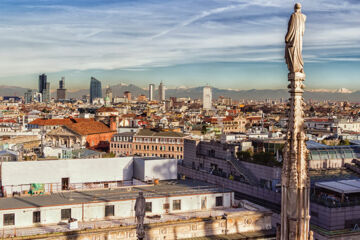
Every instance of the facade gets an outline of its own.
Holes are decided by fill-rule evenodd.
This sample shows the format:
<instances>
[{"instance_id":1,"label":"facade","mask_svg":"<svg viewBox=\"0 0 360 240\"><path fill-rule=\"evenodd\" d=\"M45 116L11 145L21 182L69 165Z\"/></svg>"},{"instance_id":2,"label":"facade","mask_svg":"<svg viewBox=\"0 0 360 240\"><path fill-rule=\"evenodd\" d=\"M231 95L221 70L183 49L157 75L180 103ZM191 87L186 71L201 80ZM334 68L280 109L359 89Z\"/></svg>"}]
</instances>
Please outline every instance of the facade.
<instances>
[{"instance_id":1,"label":"facade","mask_svg":"<svg viewBox=\"0 0 360 240\"><path fill-rule=\"evenodd\" d=\"M155 85L153 84L149 84L149 101L153 101L154 100L154 96L153 93L154 95L154 91Z\"/></svg>"},{"instance_id":2,"label":"facade","mask_svg":"<svg viewBox=\"0 0 360 240\"><path fill-rule=\"evenodd\" d=\"M158 89L159 93L159 100L160 102L165 101L166 98L165 93L165 84L164 86L163 82L161 82Z\"/></svg>"},{"instance_id":3,"label":"facade","mask_svg":"<svg viewBox=\"0 0 360 240\"><path fill-rule=\"evenodd\" d=\"M3 229L34 227L40 225L47 225L52 224L67 223L70 218L76 219L82 222L117 219L121 219L134 217L133 207L139 191L145 192L146 206L146 215L150 216L159 215L184 213L198 211L230 209L234 202L234 195L232 191L227 189L217 187L213 185L191 180L178 180L170 182L166 181L154 186L138 186L125 191L122 189L115 189L105 192L93 191L66 193L56 194L29 198L36 201L36 207L28 201L29 197L20 197L18 198L25 201L19 201L13 198L6 198L0 199L0 216L1 214L0 227ZM90 198L94 194L100 195L99 199ZM267 229L271 228L270 221L267 221ZM76 199L74 202L69 198Z\"/></svg>"},{"instance_id":4,"label":"facade","mask_svg":"<svg viewBox=\"0 0 360 240\"><path fill-rule=\"evenodd\" d=\"M222 120L223 129L223 133L227 134L230 133L245 133L246 131L246 122L247 124L246 118L244 118L240 116L234 117L228 116Z\"/></svg>"},{"instance_id":5,"label":"facade","mask_svg":"<svg viewBox=\"0 0 360 240\"><path fill-rule=\"evenodd\" d=\"M124 132L122 133L114 134L111 140L110 147L110 152L114 153L117 156L133 156L133 138L135 134L135 132Z\"/></svg>"},{"instance_id":6,"label":"facade","mask_svg":"<svg viewBox=\"0 0 360 240\"><path fill-rule=\"evenodd\" d=\"M87 121L79 121L64 125L60 126L46 134L46 141L53 146L77 147L98 148L108 148L112 137L116 132L116 126L112 126L112 128L110 128L103 123L91 119Z\"/></svg>"},{"instance_id":7,"label":"facade","mask_svg":"<svg viewBox=\"0 0 360 240\"><path fill-rule=\"evenodd\" d=\"M125 91L124 93L124 97L127 102L130 102L132 99L132 95L130 91Z\"/></svg>"},{"instance_id":8,"label":"facade","mask_svg":"<svg viewBox=\"0 0 360 240\"><path fill-rule=\"evenodd\" d=\"M59 82L59 88L57 90L57 100L65 100L66 98L65 80L65 76L64 78L63 76Z\"/></svg>"},{"instance_id":9,"label":"facade","mask_svg":"<svg viewBox=\"0 0 360 240\"><path fill-rule=\"evenodd\" d=\"M72 189L74 190L94 188L104 188L104 183L111 187L117 187L119 182L131 180L133 176L133 158L105 158L83 159L53 160L9 162L3 162L1 170L1 188L4 196L10 196L15 192L21 193L30 191L32 183L42 184L45 192L55 192Z\"/></svg>"},{"instance_id":10,"label":"facade","mask_svg":"<svg viewBox=\"0 0 360 240\"><path fill-rule=\"evenodd\" d=\"M207 86L206 85L203 89L203 109L206 110L211 110L212 106L212 91L211 87Z\"/></svg>"},{"instance_id":11,"label":"facade","mask_svg":"<svg viewBox=\"0 0 360 240\"><path fill-rule=\"evenodd\" d=\"M121 133L114 135L110 144L110 151L114 153L118 156L128 156L157 157L168 158L183 159L183 150L185 135L181 133L177 132L165 131L153 129L140 129L137 133L129 132Z\"/></svg>"},{"instance_id":12,"label":"facade","mask_svg":"<svg viewBox=\"0 0 360 240\"><path fill-rule=\"evenodd\" d=\"M25 104L27 104L32 103L34 99L33 96L33 91L30 89L28 89L24 94L24 100Z\"/></svg>"},{"instance_id":13,"label":"facade","mask_svg":"<svg viewBox=\"0 0 360 240\"><path fill-rule=\"evenodd\" d=\"M167 132L159 130L149 129L141 129L134 135L133 142L133 154L138 156L153 157L171 158L182 159L183 157L184 139L186 138L184 134L176 132Z\"/></svg>"},{"instance_id":14,"label":"facade","mask_svg":"<svg viewBox=\"0 0 360 240\"><path fill-rule=\"evenodd\" d=\"M95 78L93 77L91 77L90 88L90 103L93 103L94 99L98 98L102 98L102 93L101 82Z\"/></svg>"}]
</instances>

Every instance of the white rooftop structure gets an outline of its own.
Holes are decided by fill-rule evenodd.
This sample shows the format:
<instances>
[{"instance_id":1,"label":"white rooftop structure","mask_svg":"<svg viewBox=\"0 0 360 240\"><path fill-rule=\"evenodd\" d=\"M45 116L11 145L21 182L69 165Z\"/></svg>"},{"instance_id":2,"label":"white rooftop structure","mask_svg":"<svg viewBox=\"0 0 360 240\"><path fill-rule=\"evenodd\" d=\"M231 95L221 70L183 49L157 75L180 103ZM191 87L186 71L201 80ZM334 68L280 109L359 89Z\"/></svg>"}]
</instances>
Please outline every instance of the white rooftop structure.
<instances>
[{"instance_id":1,"label":"white rooftop structure","mask_svg":"<svg viewBox=\"0 0 360 240\"><path fill-rule=\"evenodd\" d=\"M315 186L327 189L341 194L356 193L360 193L360 179L356 179L358 180L343 180L339 181L323 182L319 182L315 183Z\"/></svg>"}]
</instances>

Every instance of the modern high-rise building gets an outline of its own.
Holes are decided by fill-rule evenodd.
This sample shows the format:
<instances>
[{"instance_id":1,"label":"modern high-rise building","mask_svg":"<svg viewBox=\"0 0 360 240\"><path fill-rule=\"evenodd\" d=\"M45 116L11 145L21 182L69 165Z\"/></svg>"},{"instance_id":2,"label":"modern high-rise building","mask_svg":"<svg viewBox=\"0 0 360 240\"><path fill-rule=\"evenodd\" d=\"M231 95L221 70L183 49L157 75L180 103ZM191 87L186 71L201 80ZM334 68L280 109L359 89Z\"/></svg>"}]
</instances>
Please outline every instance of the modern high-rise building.
<instances>
[{"instance_id":1,"label":"modern high-rise building","mask_svg":"<svg viewBox=\"0 0 360 240\"><path fill-rule=\"evenodd\" d=\"M42 74L40 75L39 76L39 93L43 94L42 95L42 101L47 103L50 102L51 98L50 93L50 84L51 83L47 82L47 76L46 74Z\"/></svg>"},{"instance_id":2,"label":"modern high-rise building","mask_svg":"<svg viewBox=\"0 0 360 240\"><path fill-rule=\"evenodd\" d=\"M153 101L154 100L153 96L155 85L153 84L149 84L149 101Z\"/></svg>"},{"instance_id":3,"label":"modern high-rise building","mask_svg":"<svg viewBox=\"0 0 360 240\"><path fill-rule=\"evenodd\" d=\"M206 110L210 110L212 107L212 91L211 87L207 86L206 85L203 89L203 109Z\"/></svg>"},{"instance_id":4,"label":"modern high-rise building","mask_svg":"<svg viewBox=\"0 0 360 240\"><path fill-rule=\"evenodd\" d=\"M30 89L28 89L27 92L24 93L24 100L25 104L29 104L29 103L33 102L33 91Z\"/></svg>"},{"instance_id":5,"label":"modern high-rise building","mask_svg":"<svg viewBox=\"0 0 360 240\"><path fill-rule=\"evenodd\" d=\"M50 102L51 98L50 87L50 83L48 82L46 82L46 86L43 90L42 94L42 98L43 102L48 103Z\"/></svg>"},{"instance_id":6,"label":"modern high-rise building","mask_svg":"<svg viewBox=\"0 0 360 240\"><path fill-rule=\"evenodd\" d=\"M47 75L46 74L42 74L40 75L39 76L39 92L41 93L44 91L42 90L46 88L47 79Z\"/></svg>"},{"instance_id":7,"label":"modern high-rise building","mask_svg":"<svg viewBox=\"0 0 360 240\"><path fill-rule=\"evenodd\" d=\"M159 86L159 101L165 101L165 86L162 81Z\"/></svg>"},{"instance_id":8,"label":"modern high-rise building","mask_svg":"<svg viewBox=\"0 0 360 240\"><path fill-rule=\"evenodd\" d=\"M97 98L102 98L102 93L101 82L95 78L93 77L91 77L90 88L90 103L93 103L93 100Z\"/></svg>"},{"instance_id":9,"label":"modern high-rise building","mask_svg":"<svg viewBox=\"0 0 360 240\"><path fill-rule=\"evenodd\" d=\"M66 98L65 80L65 76L64 78L63 76L59 82L59 88L57 90L57 100L65 100Z\"/></svg>"}]
</instances>

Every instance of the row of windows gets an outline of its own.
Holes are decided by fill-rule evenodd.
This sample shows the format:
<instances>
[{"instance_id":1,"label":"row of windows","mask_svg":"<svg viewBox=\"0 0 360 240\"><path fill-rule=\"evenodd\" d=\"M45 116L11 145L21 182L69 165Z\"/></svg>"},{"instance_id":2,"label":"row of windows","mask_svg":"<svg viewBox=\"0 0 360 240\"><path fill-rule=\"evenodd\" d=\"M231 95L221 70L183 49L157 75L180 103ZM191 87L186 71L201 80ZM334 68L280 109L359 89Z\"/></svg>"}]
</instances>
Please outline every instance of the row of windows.
<instances>
[{"instance_id":1,"label":"row of windows","mask_svg":"<svg viewBox=\"0 0 360 240\"><path fill-rule=\"evenodd\" d=\"M159 148L156 144L156 146L152 145L151 148L152 151L158 151L156 150L163 151L176 151L181 152L183 151L183 147L176 147L176 148L173 146L167 146L169 147L163 146L159 146ZM135 145L135 149L138 150L150 150L150 146L148 145Z\"/></svg>"},{"instance_id":2,"label":"row of windows","mask_svg":"<svg viewBox=\"0 0 360 240\"><path fill-rule=\"evenodd\" d=\"M15 225L15 214L13 213L9 213L11 214L4 214L3 217L3 224L4 226L8 226ZM70 208L68 209L61 209L61 220L67 220L71 218L71 210ZM114 205L108 205L110 206L105 206L105 217L115 216L114 215ZM41 221L41 215L40 211L34 211L33 214L33 223L40 223Z\"/></svg>"},{"instance_id":3,"label":"row of windows","mask_svg":"<svg viewBox=\"0 0 360 240\"><path fill-rule=\"evenodd\" d=\"M3 214L3 225L6 226L10 226L15 225L15 213L11 213L7 214ZM108 217L115 216L115 210L114 205L107 205L109 206L105 206L105 217ZM71 210L72 209L69 208L65 209L61 209L61 220L67 220L71 218ZM176 211L177 210L181 210L182 206L181 205L181 201L182 200L178 199L172 201L172 210ZM39 211L34 211L33 214L33 223L40 223L41 221L41 212ZM219 207L223 206L223 196L217 196L215 202L215 207ZM146 212L152 212L152 202L146 202L145 209ZM163 210L168 210L170 207L169 203L167 203L163 204Z\"/></svg>"},{"instance_id":4,"label":"row of windows","mask_svg":"<svg viewBox=\"0 0 360 240\"><path fill-rule=\"evenodd\" d=\"M119 144L111 143L111 148L131 148L131 144Z\"/></svg>"},{"instance_id":5,"label":"row of windows","mask_svg":"<svg viewBox=\"0 0 360 240\"><path fill-rule=\"evenodd\" d=\"M146 138L136 137L135 139L134 137L134 142L146 142L163 143L181 143L182 141L181 139L167 138Z\"/></svg>"},{"instance_id":6,"label":"row of windows","mask_svg":"<svg viewBox=\"0 0 360 240\"><path fill-rule=\"evenodd\" d=\"M142 157L159 157L163 158L182 159L183 157L182 155L166 154L157 154L151 153L153 154L147 153L141 153L137 155L140 155Z\"/></svg>"}]
</instances>

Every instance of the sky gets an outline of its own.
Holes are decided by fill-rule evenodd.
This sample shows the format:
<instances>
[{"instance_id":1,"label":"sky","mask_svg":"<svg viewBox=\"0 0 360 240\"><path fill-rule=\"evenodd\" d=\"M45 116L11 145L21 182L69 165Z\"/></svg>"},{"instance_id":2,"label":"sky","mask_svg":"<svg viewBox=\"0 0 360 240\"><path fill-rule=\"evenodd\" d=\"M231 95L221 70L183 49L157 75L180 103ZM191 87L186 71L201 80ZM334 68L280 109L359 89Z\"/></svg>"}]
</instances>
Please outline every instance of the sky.
<instances>
[{"instance_id":1,"label":"sky","mask_svg":"<svg viewBox=\"0 0 360 240\"><path fill-rule=\"evenodd\" d=\"M213 87L229 89L270 89L287 88L287 69L284 59L284 38L289 17L293 11L294 0L117 0L0 0L0 85L9 85L36 88L39 74L46 73L53 89L57 87L61 76L65 76L67 89L73 90L89 87L91 75L101 80L104 86L121 83L134 84L145 88L149 83L159 84L162 80L168 88L202 86L208 84ZM315 89L329 89L346 88L360 91L360 0L302 0L303 13L307 15L306 31L304 38L304 56L307 88Z\"/></svg>"}]
</instances>

